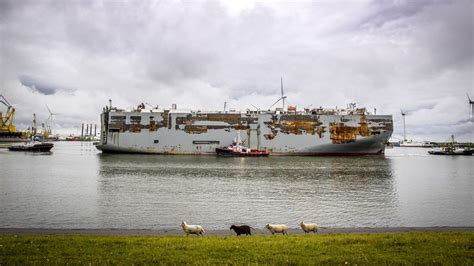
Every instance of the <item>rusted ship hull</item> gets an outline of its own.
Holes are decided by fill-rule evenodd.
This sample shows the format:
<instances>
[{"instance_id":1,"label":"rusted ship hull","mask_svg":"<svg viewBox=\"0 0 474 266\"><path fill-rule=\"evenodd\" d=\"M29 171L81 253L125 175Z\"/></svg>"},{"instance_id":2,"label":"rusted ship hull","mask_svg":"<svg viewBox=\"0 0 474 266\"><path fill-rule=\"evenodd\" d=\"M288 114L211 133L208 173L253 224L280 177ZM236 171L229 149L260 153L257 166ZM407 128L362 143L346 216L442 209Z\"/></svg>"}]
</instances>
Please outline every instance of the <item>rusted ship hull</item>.
<instances>
[{"instance_id":1,"label":"rusted ship hull","mask_svg":"<svg viewBox=\"0 0 474 266\"><path fill-rule=\"evenodd\" d=\"M377 155L384 154L385 144L392 134L393 126L392 117L388 115L371 115L364 112L347 111L343 114L324 111L286 112L271 111L225 112L199 112L172 110L135 110L127 111L114 108L104 108L101 118L101 141L95 146L104 152L125 153L177 154L211 155L215 153L216 148L232 144L237 134L241 133L244 144L252 149L268 151L272 155L330 156L345 155Z\"/></svg>"}]
</instances>

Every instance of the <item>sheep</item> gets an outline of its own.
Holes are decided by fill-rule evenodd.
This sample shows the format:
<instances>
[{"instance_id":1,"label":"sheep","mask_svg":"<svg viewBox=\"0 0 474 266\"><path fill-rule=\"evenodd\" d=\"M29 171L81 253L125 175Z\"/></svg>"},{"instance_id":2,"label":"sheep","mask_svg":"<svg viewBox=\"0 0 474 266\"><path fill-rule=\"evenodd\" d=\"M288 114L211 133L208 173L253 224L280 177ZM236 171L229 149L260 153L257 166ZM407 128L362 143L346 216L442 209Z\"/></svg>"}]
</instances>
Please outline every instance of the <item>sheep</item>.
<instances>
[{"instance_id":1,"label":"sheep","mask_svg":"<svg viewBox=\"0 0 474 266\"><path fill-rule=\"evenodd\" d=\"M230 230L234 230L237 235L238 236L242 235L240 234L251 235L251 229L253 229L252 227L245 225L238 226L234 225L231 225Z\"/></svg>"},{"instance_id":2,"label":"sheep","mask_svg":"<svg viewBox=\"0 0 474 266\"><path fill-rule=\"evenodd\" d=\"M306 223L306 224L302 221L300 224L300 225L302 229L305 233L308 233L312 231L313 233L317 233L319 228L319 225L314 223Z\"/></svg>"},{"instance_id":3,"label":"sheep","mask_svg":"<svg viewBox=\"0 0 474 266\"><path fill-rule=\"evenodd\" d=\"M265 228L267 228L272 234L273 236L276 233L282 233L284 235L288 235L288 227L284 224L266 224Z\"/></svg>"},{"instance_id":4,"label":"sheep","mask_svg":"<svg viewBox=\"0 0 474 266\"><path fill-rule=\"evenodd\" d=\"M204 231L205 232L202 226L200 225L188 225L184 220L181 225L181 226L183 230L186 234L188 237L190 233L191 234L194 234L203 236Z\"/></svg>"}]
</instances>

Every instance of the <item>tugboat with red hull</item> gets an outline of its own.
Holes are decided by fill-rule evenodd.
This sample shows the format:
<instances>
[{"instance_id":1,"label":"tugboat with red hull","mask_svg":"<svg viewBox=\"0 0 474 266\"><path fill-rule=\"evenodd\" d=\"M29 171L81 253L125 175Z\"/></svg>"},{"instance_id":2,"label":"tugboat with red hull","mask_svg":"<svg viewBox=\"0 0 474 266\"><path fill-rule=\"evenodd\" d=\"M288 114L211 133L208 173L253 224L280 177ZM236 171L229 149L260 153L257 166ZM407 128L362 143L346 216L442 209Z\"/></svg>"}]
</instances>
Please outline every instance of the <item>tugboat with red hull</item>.
<instances>
[{"instance_id":1,"label":"tugboat with red hull","mask_svg":"<svg viewBox=\"0 0 474 266\"><path fill-rule=\"evenodd\" d=\"M239 145L231 145L226 147L220 148L216 148L216 152L218 156L227 157L268 157L270 153L265 151L252 150L246 147Z\"/></svg>"},{"instance_id":2,"label":"tugboat with red hull","mask_svg":"<svg viewBox=\"0 0 474 266\"><path fill-rule=\"evenodd\" d=\"M269 156L270 153L266 151L253 150L247 147L241 145L241 143L240 132L239 132L237 137L232 144L226 147L216 148L215 150L218 156L227 157L265 157Z\"/></svg>"}]
</instances>

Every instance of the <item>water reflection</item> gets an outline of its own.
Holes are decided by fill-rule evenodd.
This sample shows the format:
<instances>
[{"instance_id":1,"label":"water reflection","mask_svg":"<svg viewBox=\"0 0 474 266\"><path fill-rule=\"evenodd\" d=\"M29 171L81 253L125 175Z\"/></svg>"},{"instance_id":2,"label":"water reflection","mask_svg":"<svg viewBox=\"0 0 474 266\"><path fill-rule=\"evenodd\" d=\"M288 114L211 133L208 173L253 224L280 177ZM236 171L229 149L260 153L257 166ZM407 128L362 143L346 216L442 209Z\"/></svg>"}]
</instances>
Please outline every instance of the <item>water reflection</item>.
<instances>
[{"instance_id":1,"label":"water reflection","mask_svg":"<svg viewBox=\"0 0 474 266\"><path fill-rule=\"evenodd\" d=\"M193 221L206 224L208 228L222 228L227 224L243 222L262 227L266 222L278 222L287 223L295 227L298 222L302 220L319 222L325 226L377 226L398 225L399 219L397 212L398 196L394 184L390 159L381 157L345 158L332 157L322 158L300 157L244 158L228 158L180 156L120 155L99 154L99 204L102 222L113 227L150 228L162 228L175 227L182 220Z\"/></svg>"},{"instance_id":2,"label":"water reflection","mask_svg":"<svg viewBox=\"0 0 474 266\"><path fill-rule=\"evenodd\" d=\"M200 156L109 155L100 153L88 142L57 142L51 154L14 153L0 148L0 227L73 228L176 228L182 220L204 224L209 228L222 228L226 224L242 222L261 227L268 222L287 223L294 228L301 219L318 222L325 226L474 226L474 172L473 155L454 158L441 156L428 156L425 149L397 149L387 150L386 157L332 157L322 158L300 157L240 158L222 158Z\"/></svg>"}]
</instances>

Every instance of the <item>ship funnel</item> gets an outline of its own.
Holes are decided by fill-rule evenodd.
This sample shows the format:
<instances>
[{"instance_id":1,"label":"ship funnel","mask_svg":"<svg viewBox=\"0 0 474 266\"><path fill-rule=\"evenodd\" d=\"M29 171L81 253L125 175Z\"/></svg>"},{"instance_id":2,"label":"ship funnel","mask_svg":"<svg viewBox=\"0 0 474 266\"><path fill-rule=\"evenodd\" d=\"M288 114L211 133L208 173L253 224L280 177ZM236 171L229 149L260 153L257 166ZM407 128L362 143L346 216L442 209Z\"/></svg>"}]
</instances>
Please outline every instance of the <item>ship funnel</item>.
<instances>
[{"instance_id":1,"label":"ship funnel","mask_svg":"<svg viewBox=\"0 0 474 266\"><path fill-rule=\"evenodd\" d=\"M170 109L175 110L177 109L177 104L172 104L172 108Z\"/></svg>"}]
</instances>

